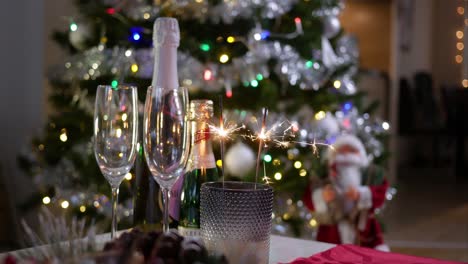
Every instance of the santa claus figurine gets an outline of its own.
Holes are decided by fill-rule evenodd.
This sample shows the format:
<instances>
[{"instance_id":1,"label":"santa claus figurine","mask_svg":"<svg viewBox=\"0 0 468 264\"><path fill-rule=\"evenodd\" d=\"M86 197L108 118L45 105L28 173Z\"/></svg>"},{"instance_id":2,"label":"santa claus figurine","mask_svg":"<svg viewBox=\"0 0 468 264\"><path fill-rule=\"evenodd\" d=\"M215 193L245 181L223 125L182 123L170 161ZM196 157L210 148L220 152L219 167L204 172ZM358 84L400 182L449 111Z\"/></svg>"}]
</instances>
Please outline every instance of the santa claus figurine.
<instances>
[{"instance_id":1,"label":"santa claus figurine","mask_svg":"<svg viewBox=\"0 0 468 264\"><path fill-rule=\"evenodd\" d=\"M374 211L383 205L388 184L381 169L373 165L368 165L369 161L363 144L358 138L352 135L341 135L336 141L328 153L328 163L329 173L324 185L314 189L309 187L304 197L304 202L315 214L319 224L317 236L317 241L339 244L353 244L385 251L389 251L388 246L384 244L380 225L375 218Z\"/></svg>"}]
</instances>

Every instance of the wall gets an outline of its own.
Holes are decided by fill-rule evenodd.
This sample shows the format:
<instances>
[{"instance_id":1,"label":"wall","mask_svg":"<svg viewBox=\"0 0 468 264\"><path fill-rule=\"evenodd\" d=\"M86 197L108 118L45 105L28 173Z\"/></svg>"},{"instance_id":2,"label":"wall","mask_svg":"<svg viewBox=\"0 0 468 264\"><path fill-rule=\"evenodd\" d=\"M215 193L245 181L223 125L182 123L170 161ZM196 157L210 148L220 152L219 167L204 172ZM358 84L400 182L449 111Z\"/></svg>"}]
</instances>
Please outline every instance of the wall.
<instances>
[{"instance_id":1,"label":"wall","mask_svg":"<svg viewBox=\"0 0 468 264\"><path fill-rule=\"evenodd\" d=\"M395 66L399 77L406 77L411 78L416 71L426 71L434 73L435 88L442 84L456 84L460 78L461 70L460 65L455 63L456 48L455 47L456 40L455 32L463 28L463 17L456 13L456 7L463 5L463 0L444 1L438 0L383 0L379 1L365 0L345 0L346 7L340 18L343 27L346 32L354 34L358 37L361 55L360 59L362 68L377 69L389 73L393 70L392 59L394 52L398 59ZM412 2L413 6L410 21L403 21L402 12L396 6L398 2ZM409 50L400 49L402 38L408 38ZM395 5L395 15L393 18L391 10L393 5ZM392 37L392 29L395 28L395 33Z\"/></svg>"},{"instance_id":2,"label":"wall","mask_svg":"<svg viewBox=\"0 0 468 264\"><path fill-rule=\"evenodd\" d=\"M402 10L397 10L395 25L397 25L395 34L398 39L395 43L395 54L396 66L394 70L396 80L404 77L411 81L415 73L419 71L425 71L432 74L434 97L439 111L443 112L443 105L441 101L441 85L461 85L461 65L455 62L456 48L456 40L455 32L463 28L463 17L457 14L457 7L463 5L463 0L442 1L438 0L408 0L414 4L411 20L411 26L404 24L400 25L402 17ZM398 150L398 165L406 166L413 161L416 154L429 160L433 155L435 143L426 144L433 141L434 134L429 131L413 135L399 137ZM401 38L409 37L410 50L404 50L400 48ZM394 99L394 104L398 106L398 90L395 90ZM443 125L445 121L442 116L439 122ZM395 3L409 1L407 0L396 0ZM398 121L395 115L394 124Z\"/></svg>"},{"instance_id":3,"label":"wall","mask_svg":"<svg viewBox=\"0 0 468 264\"><path fill-rule=\"evenodd\" d=\"M397 66L398 74L401 77L412 78L413 74L418 71L426 71L433 74L434 86L437 94L441 84L459 84L461 79L461 66L455 62L455 55L457 54L456 45L457 39L454 32L463 29L463 17L457 14L457 7L463 5L463 0L444 1L436 0L410 0L414 3L412 19L412 26L405 25L398 27L398 33L401 39L407 32L409 37L410 49L406 51L399 49L398 52L399 62ZM401 19L401 14L399 14L397 19Z\"/></svg>"},{"instance_id":4,"label":"wall","mask_svg":"<svg viewBox=\"0 0 468 264\"><path fill-rule=\"evenodd\" d=\"M433 58L432 67L434 76L435 88L440 88L441 85L461 85L461 64L457 64L455 61L455 57L457 53L456 46L457 39L455 34L457 30L463 30L463 17L456 12L458 6L463 6L463 0L454 0L450 1L434 1L434 18L432 22L433 31L432 40L434 47L431 52L431 57Z\"/></svg>"},{"instance_id":5,"label":"wall","mask_svg":"<svg viewBox=\"0 0 468 264\"><path fill-rule=\"evenodd\" d=\"M434 83L434 87L438 96L440 86L444 84L454 85L455 84L460 84L461 78L461 65L455 62L455 55L457 54L456 45L457 39L454 32L463 29L463 16L458 15L456 11L458 6L463 6L463 0L444 1L424 0L412 0L414 3L414 13L412 18L413 26L410 30L410 37L411 49L408 51L399 50L398 55L400 59L398 66L398 72L400 77L406 77L411 78L414 73L418 71L427 71L433 74ZM400 37L408 27L399 28Z\"/></svg>"},{"instance_id":6,"label":"wall","mask_svg":"<svg viewBox=\"0 0 468 264\"><path fill-rule=\"evenodd\" d=\"M46 102L48 83L45 74L47 68L52 65L62 60L63 53L50 39L53 29L62 29L68 25L65 15L72 13L72 2L59 0L37 1L18 0L8 2L8 8L0 8L0 29L3 34L0 43L0 57L3 61L0 65L0 165L0 202L3 207L5 203L9 203L10 209L2 212L1 226L7 226L6 221L16 221L26 215L18 215L14 208L28 198L31 191L35 188L30 177L19 170L16 160L19 153L27 151L32 138L40 133L47 114L50 110ZM7 249L17 237L19 225L12 229L10 224L6 232L0 227L0 247ZM10 245L1 244L7 241Z\"/></svg>"},{"instance_id":7,"label":"wall","mask_svg":"<svg viewBox=\"0 0 468 264\"><path fill-rule=\"evenodd\" d=\"M432 72L432 40L433 30L432 26L433 16L433 0L395 0L393 4L394 8L393 20L395 41L393 43L393 54L394 66L392 70L392 79L394 80L392 92L392 105L394 106L391 114L392 118L393 131L395 135L392 141L392 145L393 153L396 153L395 166L398 168L407 163L412 159L417 137L405 137L398 135L399 127L399 122L398 118L399 112L399 79L405 78L411 81L415 72L422 71ZM427 141L427 138L422 139Z\"/></svg>"},{"instance_id":8,"label":"wall","mask_svg":"<svg viewBox=\"0 0 468 264\"><path fill-rule=\"evenodd\" d=\"M371 1L373 0L346 0L344 9L340 17L344 31L353 34L357 36L359 42L360 58L360 67L364 69L375 70L380 71L384 75L373 72L368 72L360 76L358 85L359 89L367 92L370 100L379 100L381 104L375 114L381 118L391 121L392 134L390 147L392 152L395 153L395 129L393 123L395 108L396 104L390 95L395 96L394 92L395 88L392 76L395 76L394 68L395 65L393 43L396 42L393 7L395 1L387 0ZM395 181L395 156L392 156L388 162L388 177L392 183ZM388 84L386 77L390 77Z\"/></svg>"},{"instance_id":9,"label":"wall","mask_svg":"<svg viewBox=\"0 0 468 264\"><path fill-rule=\"evenodd\" d=\"M396 44L398 45L399 58L398 69L398 76L411 79L414 73L418 71L423 71L432 72L432 36L434 31L432 27L433 15L433 0L409 0L413 2L412 14L408 21L402 21L403 17L401 10L399 10L398 19L398 28L399 40ZM402 43L406 37L407 49L402 49Z\"/></svg>"},{"instance_id":10,"label":"wall","mask_svg":"<svg viewBox=\"0 0 468 264\"><path fill-rule=\"evenodd\" d=\"M356 35L359 41L360 57L361 68L379 70L388 73L390 69L391 37L391 0L381 0L377 1L371 0L346 0L344 9L340 17L344 31Z\"/></svg>"},{"instance_id":11,"label":"wall","mask_svg":"<svg viewBox=\"0 0 468 264\"><path fill-rule=\"evenodd\" d=\"M0 65L0 159L1 174L0 181L4 183L5 192L0 193L1 199L15 198L14 202L19 202L26 197L33 184L30 178L21 173L16 164L16 158L20 151L27 148L27 143L32 135L36 134L41 124L43 104L42 81L43 69L42 65L43 61L43 1L37 1L17 0L2 4L0 11L0 32L3 32L0 43L0 57L2 61ZM13 213L8 215L2 215L3 221L11 217ZM10 227L11 233L15 229Z\"/></svg>"}]
</instances>

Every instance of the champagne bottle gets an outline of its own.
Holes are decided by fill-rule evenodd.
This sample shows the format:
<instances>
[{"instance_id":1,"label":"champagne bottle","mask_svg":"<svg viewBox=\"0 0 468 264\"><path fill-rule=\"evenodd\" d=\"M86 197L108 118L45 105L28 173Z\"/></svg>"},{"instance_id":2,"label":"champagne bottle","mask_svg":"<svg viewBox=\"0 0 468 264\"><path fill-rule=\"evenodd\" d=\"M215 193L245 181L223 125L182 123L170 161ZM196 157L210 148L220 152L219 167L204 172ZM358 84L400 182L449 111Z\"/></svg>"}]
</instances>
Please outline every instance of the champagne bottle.
<instances>
[{"instance_id":1,"label":"champagne bottle","mask_svg":"<svg viewBox=\"0 0 468 264\"><path fill-rule=\"evenodd\" d=\"M218 181L219 177L212 148L210 129L208 123L213 115L213 102L209 100L193 100L190 104L189 120L191 124L191 150L187 166L187 171L183 179L182 189L180 196L179 231L182 235L189 236L200 236L200 188L203 182Z\"/></svg>"},{"instance_id":2,"label":"champagne bottle","mask_svg":"<svg viewBox=\"0 0 468 264\"><path fill-rule=\"evenodd\" d=\"M134 191L134 226L142 229L146 231L155 230L162 230L162 218L163 216L161 202L160 187L153 178L150 172L145 159L143 150L142 141L139 141L140 146L136 161L135 168L136 166L135 173L136 175ZM143 129L139 129L140 133ZM140 122L141 125L143 122Z\"/></svg>"},{"instance_id":3,"label":"champagne bottle","mask_svg":"<svg viewBox=\"0 0 468 264\"><path fill-rule=\"evenodd\" d=\"M177 50L180 40L180 34L177 19L165 17L160 17L154 23L153 33L154 53L154 68L151 86L154 87L169 89L174 89L179 87L177 67ZM134 224L145 229L162 229L162 196L159 186L153 178L146 163L143 152L141 150L137 164L137 180L134 205ZM156 89L153 88L152 92L155 93Z\"/></svg>"},{"instance_id":4,"label":"champagne bottle","mask_svg":"<svg viewBox=\"0 0 468 264\"><path fill-rule=\"evenodd\" d=\"M180 35L178 22L175 18L161 17L155 21L153 30L154 58L154 68L152 82L152 86L155 87L167 89L175 89L179 88L177 61L177 51L180 41ZM153 94L156 93L156 89L153 89Z\"/></svg>"}]
</instances>

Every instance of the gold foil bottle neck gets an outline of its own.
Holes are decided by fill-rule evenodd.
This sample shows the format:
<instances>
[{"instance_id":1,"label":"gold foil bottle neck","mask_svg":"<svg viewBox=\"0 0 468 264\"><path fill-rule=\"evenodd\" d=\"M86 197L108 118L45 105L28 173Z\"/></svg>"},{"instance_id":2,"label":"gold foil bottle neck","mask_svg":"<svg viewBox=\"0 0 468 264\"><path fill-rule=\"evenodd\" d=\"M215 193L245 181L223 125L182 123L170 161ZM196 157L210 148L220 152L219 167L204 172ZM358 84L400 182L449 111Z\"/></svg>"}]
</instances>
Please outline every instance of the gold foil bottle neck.
<instances>
[{"instance_id":1,"label":"gold foil bottle neck","mask_svg":"<svg viewBox=\"0 0 468 264\"><path fill-rule=\"evenodd\" d=\"M190 110L189 119L192 120L208 120L212 118L213 116L213 101L209 100L192 100L190 103Z\"/></svg>"}]
</instances>

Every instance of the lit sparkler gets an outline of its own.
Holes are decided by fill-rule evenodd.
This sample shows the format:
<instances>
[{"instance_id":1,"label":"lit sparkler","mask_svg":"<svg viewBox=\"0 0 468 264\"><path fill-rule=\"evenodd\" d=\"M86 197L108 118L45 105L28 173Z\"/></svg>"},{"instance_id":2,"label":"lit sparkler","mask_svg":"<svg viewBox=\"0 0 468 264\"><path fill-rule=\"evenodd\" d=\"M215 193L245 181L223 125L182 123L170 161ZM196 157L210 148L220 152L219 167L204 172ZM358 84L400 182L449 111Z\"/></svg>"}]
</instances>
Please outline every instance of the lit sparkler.
<instances>
[{"instance_id":1,"label":"lit sparkler","mask_svg":"<svg viewBox=\"0 0 468 264\"><path fill-rule=\"evenodd\" d=\"M266 131L266 119L268 114L268 110L267 108L263 108L263 113L262 124L260 132L257 137L259 141L259 145L258 149L256 167L255 185L255 189L258 181L258 177L260 165L260 161L263 145L266 140L271 137L269 133L268 132L270 131Z\"/></svg>"},{"instance_id":2,"label":"lit sparkler","mask_svg":"<svg viewBox=\"0 0 468 264\"><path fill-rule=\"evenodd\" d=\"M245 125L239 125L233 122L231 122L224 120L222 113L220 119L219 123L219 127L211 124L209 125L210 131L210 133L224 140L228 139L232 139L232 137L235 133L241 131L239 130L245 129Z\"/></svg>"},{"instance_id":3,"label":"lit sparkler","mask_svg":"<svg viewBox=\"0 0 468 264\"><path fill-rule=\"evenodd\" d=\"M257 133L248 132L245 134L238 134L241 136L258 143L258 149L256 165L256 170L255 183L257 183L259 178L261 157L263 149L264 148L270 145L282 148L287 148L294 144L298 144L304 147L308 146L311 147L314 155L319 155L319 146L328 147L333 150L333 146L322 142L317 142L315 139L311 142L294 140L296 137L295 133L300 130L297 124L286 119L275 122L272 126L267 126L268 109L264 108L262 112L263 113L261 125L259 125L257 119L253 118L251 122L256 123L258 128ZM219 125L210 124L210 134L216 136L220 141L220 146L223 176L224 179L224 155L225 141L233 138L231 137L247 127L244 124L240 125L234 121L227 121L223 113L223 108L222 99L220 99L220 112ZM266 171L264 167L264 175L262 179L265 183L270 184L271 182L270 178L266 176Z\"/></svg>"},{"instance_id":4,"label":"lit sparkler","mask_svg":"<svg viewBox=\"0 0 468 264\"><path fill-rule=\"evenodd\" d=\"M240 125L230 121L227 123L223 115L223 103L222 96L220 96L219 99L220 114L219 121L219 127L209 123L210 133L219 139L220 143L221 166L222 174L223 187L224 189L225 172L224 168L224 164L225 141L232 138L231 137L233 134L245 128L244 124Z\"/></svg>"},{"instance_id":5,"label":"lit sparkler","mask_svg":"<svg viewBox=\"0 0 468 264\"><path fill-rule=\"evenodd\" d=\"M264 161L263 163L264 175L262 179L265 183L265 184L270 185L272 183L266 173L266 166Z\"/></svg>"},{"instance_id":6,"label":"lit sparkler","mask_svg":"<svg viewBox=\"0 0 468 264\"><path fill-rule=\"evenodd\" d=\"M278 122L274 124L268 129L262 121L262 125L258 134L247 135L245 136L253 141L260 141L264 144L272 143L278 147L282 147L285 148L289 146L289 141L285 138L295 138L294 133L298 127L296 125L292 124L287 120L286 121ZM287 127L284 129L285 125Z\"/></svg>"},{"instance_id":7,"label":"lit sparkler","mask_svg":"<svg viewBox=\"0 0 468 264\"><path fill-rule=\"evenodd\" d=\"M312 147L313 153L318 155L318 147L321 146L333 148L331 145L322 142L318 142L314 138L313 142L303 141L297 141L293 139L297 136L295 134L299 129L296 123L287 120L275 122L270 128L266 127L263 123L260 129L260 133L256 134L246 135L244 136L254 141L261 141L264 145L271 144L277 147L284 148L288 148L292 144L299 144L303 146L308 146Z\"/></svg>"},{"instance_id":8,"label":"lit sparkler","mask_svg":"<svg viewBox=\"0 0 468 264\"><path fill-rule=\"evenodd\" d=\"M268 110L264 109L262 122L258 133L256 134L244 135L244 137L248 138L255 142L258 141L258 149L256 167L256 173L255 182L258 182L259 172L260 167L261 155L263 148L269 145L273 145L277 147L283 148L287 148L293 144L298 144L304 147L310 146L314 155L319 155L319 150L318 152L320 146L328 147L333 150L333 148L331 145L321 142L317 142L315 139L311 142L294 140L295 138L295 134L299 129L297 125L293 122L286 120L274 123L271 127L267 127L266 122L266 118L268 114ZM268 177L264 176L262 180L268 183L270 182ZM266 175L265 171L263 175Z\"/></svg>"},{"instance_id":9,"label":"lit sparkler","mask_svg":"<svg viewBox=\"0 0 468 264\"><path fill-rule=\"evenodd\" d=\"M225 132L224 128L223 111L223 105L222 96L219 96L220 112L220 117L219 121L220 125L220 131L222 132L221 136L219 136L220 143L221 161L222 179L222 183L223 189L224 191L225 174L224 165L224 140L227 135Z\"/></svg>"}]
</instances>

